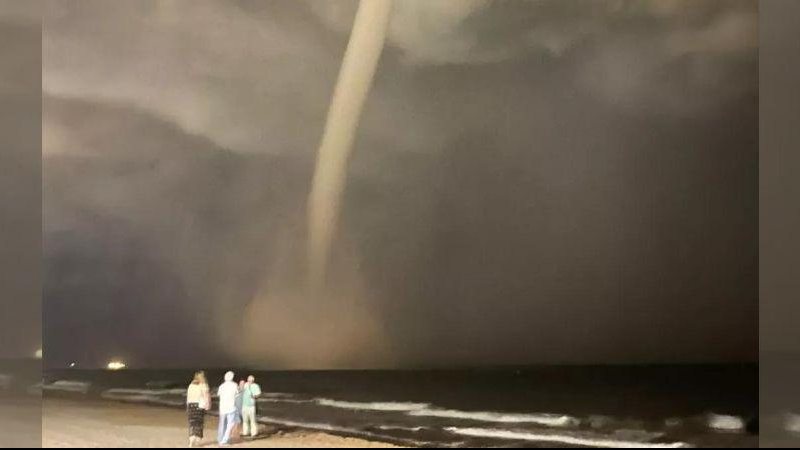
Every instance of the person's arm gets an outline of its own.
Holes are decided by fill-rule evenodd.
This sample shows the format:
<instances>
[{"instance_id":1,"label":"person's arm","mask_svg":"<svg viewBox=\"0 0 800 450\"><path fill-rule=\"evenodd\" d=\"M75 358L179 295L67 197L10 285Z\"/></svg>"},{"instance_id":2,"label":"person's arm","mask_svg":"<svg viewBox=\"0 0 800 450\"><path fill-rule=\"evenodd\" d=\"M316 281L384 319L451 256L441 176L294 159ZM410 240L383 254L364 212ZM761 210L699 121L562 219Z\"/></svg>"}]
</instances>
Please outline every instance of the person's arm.
<instances>
[{"instance_id":1,"label":"person's arm","mask_svg":"<svg viewBox=\"0 0 800 450\"><path fill-rule=\"evenodd\" d=\"M259 385L257 384L253 384L251 387L251 395L255 398L259 397L262 393Z\"/></svg>"},{"instance_id":2,"label":"person's arm","mask_svg":"<svg viewBox=\"0 0 800 450\"><path fill-rule=\"evenodd\" d=\"M211 396L211 392L210 388L206 386L203 390L202 394L205 401L204 409L207 411L211 409L212 400Z\"/></svg>"}]
</instances>

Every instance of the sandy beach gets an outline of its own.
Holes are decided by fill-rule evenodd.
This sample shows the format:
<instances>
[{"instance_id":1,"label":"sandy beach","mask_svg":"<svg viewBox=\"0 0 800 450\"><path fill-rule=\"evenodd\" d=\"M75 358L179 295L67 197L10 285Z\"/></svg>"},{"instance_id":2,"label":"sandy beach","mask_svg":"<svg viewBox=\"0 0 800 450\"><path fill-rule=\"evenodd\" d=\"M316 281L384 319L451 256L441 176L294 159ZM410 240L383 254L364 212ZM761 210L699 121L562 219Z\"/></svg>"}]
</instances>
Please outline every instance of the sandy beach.
<instances>
[{"instance_id":1,"label":"sandy beach","mask_svg":"<svg viewBox=\"0 0 800 450\"><path fill-rule=\"evenodd\" d=\"M18 448L37 447L41 445L41 400L35 397L10 395L0 397L0 448Z\"/></svg>"},{"instance_id":2,"label":"sandy beach","mask_svg":"<svg viewBox=\"0 0 800 450\"><path fill-rule=\"evenodd\" d=\"M44 447L77 448L106 448L110 447L131 448L166 448L187 446L186 417L182 410L106 402L87 402L56 399L46 399L43 404L42 443ZM253 441L234 443L233 447L260 448L394 448L391 444L330 435L324 433L293 430L279 431L266 429L267 437ZM207 417L204 446L217 447L215 440L217 423L216 417Z\"/></svg>"}]
</instances>

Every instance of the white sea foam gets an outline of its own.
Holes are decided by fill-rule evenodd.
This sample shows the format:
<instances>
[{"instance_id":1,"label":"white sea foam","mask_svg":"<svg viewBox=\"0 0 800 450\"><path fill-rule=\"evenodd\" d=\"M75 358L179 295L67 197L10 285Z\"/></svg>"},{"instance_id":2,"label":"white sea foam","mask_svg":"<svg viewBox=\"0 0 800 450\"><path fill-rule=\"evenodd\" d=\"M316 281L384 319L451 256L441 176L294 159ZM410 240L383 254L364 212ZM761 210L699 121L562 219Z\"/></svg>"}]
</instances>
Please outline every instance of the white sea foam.
<instances>
[{"instance_id":1,"label":"white sea foam","mask_svg":"<svg viewBox=\"0 0 800 450\"><path fill-rule=\"evenodd\" d=\"M120 394L116 394L104 392L101 395L102 398L109 400L116 400L123 401L144 403L148 403L153 397L146 395Z\"/></svg>"},{"instance_id":2,"label":"white sea foam","mask_svg":"<svg viewBox=\"0 0 800 450\"><path fill-rule=\"evenodd\" d=\"M579 420L570 416L550 414L519 414L496 412L475 412L434 408L428 403L400 402L357 402L343 401L321 398L314 401L322 406L353 410L396 412L404 412L408 415L420 417L432 417L471 420L485 422L508 423L529 423L552 427L567 427L579 425Z\"/></svg>"},{"instance_id":3,"label":"white sea foam","mask_svg":"<svg viewBox=\"0 0 800 450\"><path fill-rule=\"evenodd\" d=\"M161 390L174 388L175 386L179 386L183 383L169 380L155 380L153 381L148 381L146 384L147 387L154 390Z\"/></svg>"},{"instance_id":4,"label":"white sea foam","mask_svg":"<svg viewBox=\"0 0 800 450\"><path fill-rule=\"evenodd\" d=\"M722 431L740 431L744 430L745 426L744 420L740 417L728 415L710 414L709 413L707 421L709 427L715 430Z\"/></svg>"},{"instance_id":5,"label":"white sea foam","mask_svg":"<svg viewBox=\"0 0 800 450\"><path fill-rule=\"evenodd\" d=\"M418 432L427 429L427 427L420 426L412 427L408 427L389 425L380 425L378 428L385 431L399 431Z\"/></svg>"},{"instance_id":6,"label":"white sea foam","mask_svg":"<svg viewBox=\"0 0 800 450\"><path fill-rule=\"evenodd\" d=\"M345 409L356 410L382 411L393 412L408 412L422 410L431 406L426 403L396 402L354 402L342 401L320 398L322 399L315 399L316 403L322 406Z\"/></svg>"},{"instance_id":7,"label":"white sea foam","mask_svg":"<svg viewBox=\"0 0 800 450\"><path fill-rule=\"evenodd\" d=\"M796 433L800 434L800 415L793 413L786 413L783 419L784 429L789 432Z\"/></svg>"},{"instance_id":8,"label":"white sea foam","mask_svg":"<svg viewBox=\"0 0 800 450\"><path fill-rule=\"evenodd\" d=\"M551 427L569 427L579 425L580 421L573 417L565 415L547 414L518 414L494 412L472 412L455 410L437 409L426 409L428 408L410 411L407 414L414 416L460 419L486 422L505 423L528 423Z\"/></svg>"},{"instance_id":9,"label":"white sea foam","mask_svg":"<svg viewBox=\"0 0 800 450\"><path fill-rule=\"evenodd\" d=\"M116 388L114 389L110 389L104 392L105 394L120 395L137 395L160 396L172 395L175 396L186 396L186 389L138 389Z\"/></svg>"},{"instance_id":10,"label":"white sea foam","mask_svg":"<svg viewBox=\"0 0 800 450\"><path fill-rule=\"evenodd\" d=\"M161 392L165 392L168 395L176 395L185 396L187 392L187 388L176 388L172 389L168 389Z\"/></svg>"},{"instance_id":11,"label":"white sea foam","mask_svg":"<svg viewBox=\"0 0 800 450\"><path fill-rule=\"evenodd\" d=\"M260 398L256 401L259 403L281 403L294 404L313 403L315 400L294 399L288 398Z\"/></svg>"},{"instance_id":12,"label":"white sea foam","mask_svg":"<svg viewBox=\"0 0 800 450\"><path fill-rule=\"evenodd\" d=\"M330 424L310 422L301 422L266 416L262 416L258 418L259 422L268 424L277 425L294 428L310 429L312 430L327 431L351 433L361 433L361 431L342 427L337 427Z\"/></svg>"},{"instance_id":13,"label":"white sea foam","mask_svg":"<svg viewBox=\"0 0 800 450\"><path fill-rule=\"evenodd\" d=\"M432 444L431 443L406 439L398 439L362 430L337 426L325 423L305 422L301 422L266 416L262 416L257 420L261 423L301 429L343 434L353 436L358 436L367 439L388 441L387 440L402 442L411 446L420 447Z\"/></svg>"},{"instance_id":14,"label":"white sea foam","mask_svg":"<svg viewBox=\"0 0 800 450\"><path fill-rule=\"evenodd\" d=\"M542 434L509 430L477 428L467 428L449 427L444 429L452 433L464 436L525 441L538 442L558 443L568 445L591 447L616 448L686 448L690 446L684 442L661 443L656 443L616 440L604 438L589 438L565 435L551 434Z\"/></svg>"},{"instance_id":15,"label":"white sea foam","mask_svg":"<svg viewBox=\"0 0 800 450\"><path fill-rule=\"evenodd\" d=\"M76 393L87 394L91 387L91 383L79 381L60 380L53 383L44 385L41 388L46 391L52 391Z\"/></svg>"},{"instance_id":16,"label":"white sea foam","mask_svg":"<svg viewBox=\"0 0 800 450\"><path fill-rule=\"evenodd\" d=\"M9 375L4 374L0 374L0 389L8 389L10 386L13 379L13 377Z\"/></svg>"},{"instance_id":17,"label":"white sea foam","mask_svg":"<svg viewBox=\"0 0 800 450\"><path fill-rule=\"evenodd\" d=\"M290 393L276 392L264 392L261 397L264 398L290 398L295 397L295 395Z\"/></svg>"}]
</instances>

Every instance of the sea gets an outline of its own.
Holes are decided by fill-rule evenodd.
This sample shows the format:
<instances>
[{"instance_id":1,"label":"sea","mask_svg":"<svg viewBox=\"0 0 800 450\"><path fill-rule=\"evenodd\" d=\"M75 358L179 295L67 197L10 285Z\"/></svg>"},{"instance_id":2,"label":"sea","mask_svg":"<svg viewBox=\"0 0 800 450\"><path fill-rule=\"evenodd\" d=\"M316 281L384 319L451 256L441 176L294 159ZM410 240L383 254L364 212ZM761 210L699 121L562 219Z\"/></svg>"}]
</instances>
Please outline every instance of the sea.
<instances>
[{"instance_id":1,"label":"sea","mask_svg":"<svg viewBox=\"0 0 800 450\"><path fill-rule=\"evenodd\" d=\"M674 366L561 366L479 369L383 371L266 371L235 369L237 380L253 374L265 393L258 401L259 420L275 429L306 429L418 447L457 448L480 447L589 447L634 448L749 447L758 445L758 367L754 365L682 365ZM42 384L29 389L41 389L45 396L62 396L92 400L101 399L170 408L184 408L185 390L195 369L189 370L46 370ZM226 369L205 369L212 387L220 382Z\"/></svg>"}]
</instances>

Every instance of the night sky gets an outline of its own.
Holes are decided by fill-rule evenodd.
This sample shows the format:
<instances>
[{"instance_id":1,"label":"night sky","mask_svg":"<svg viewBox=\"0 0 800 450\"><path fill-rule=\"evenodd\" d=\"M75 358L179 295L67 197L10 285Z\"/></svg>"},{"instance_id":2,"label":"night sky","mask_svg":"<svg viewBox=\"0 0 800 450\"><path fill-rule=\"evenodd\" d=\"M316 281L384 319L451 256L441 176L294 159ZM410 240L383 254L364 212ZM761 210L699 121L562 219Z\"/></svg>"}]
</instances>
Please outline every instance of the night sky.
<instances>
[{"instance_id":1,"label":"night sky","mask_svg":"<svg viewBox=\"0 0 800 450\"><path fill-rule=\"evenodd\" d=\"M79 0L46 2L42 37L44 253L43 296L46 363L57 368L75 360L88 367L118 356L139 367L241 364L269 368L437 367L553 363L655 363L755 361L758 349L757 234L758 112L757 10L755 0L601 1L590 0L468 1L396 0L388 40L357 136L326 297L311 299L302 293L306 203L316 153L356 2L266 1L116 2Z\"/></svg>"}]
</instances>

